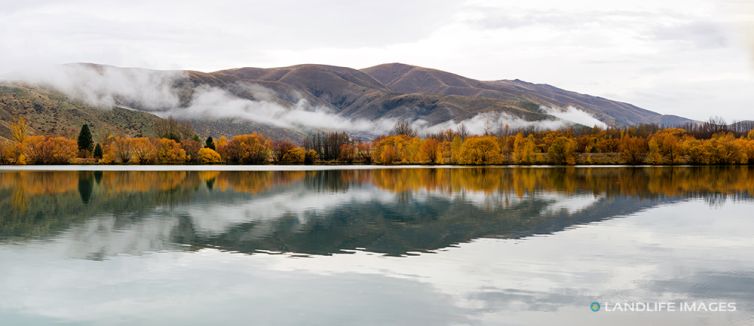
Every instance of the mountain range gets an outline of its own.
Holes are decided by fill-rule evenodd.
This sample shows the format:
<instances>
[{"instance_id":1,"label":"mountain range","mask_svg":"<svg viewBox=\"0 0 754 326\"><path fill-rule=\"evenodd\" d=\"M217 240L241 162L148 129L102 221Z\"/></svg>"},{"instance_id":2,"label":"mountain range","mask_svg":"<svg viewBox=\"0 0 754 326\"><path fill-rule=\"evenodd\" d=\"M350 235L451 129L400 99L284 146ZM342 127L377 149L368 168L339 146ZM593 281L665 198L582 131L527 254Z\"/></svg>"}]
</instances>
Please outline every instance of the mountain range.
<instances>
[{"instance_id":1,"label":"mountain range","mask_svg":"<svg viewBox=\"0 0 754 326\"><path fill-rule=\"evenodd\" d=\"M387 131L396 121L409 121L419 128L438 129L456 127L463 122L478 132L480 122L497 128L504 124L535 126L541 123L555 127L558 123L623 127L642 124L679 125L693 121L682 117L661 114L626 103L569 91L545 84L536 84L518 80L481 81L438 70L397 63L389 63L363 69L310 64L278 68L238 68L207 73L196 71L166 71L116 67L92 64L65 64L63 72L53 71L30 78L24 77L0 83L0 137L8 137L8 123L17 116L26 116L35 132L41 134L72 133L83 123L90 123L101 138L105 133L152 134L156 122L168 116L189 121L201 135L234 134L261 130L274 137L298 140L313 129L340 129L355 133L376 134ZM574 114L587 120L569 120Z\"/></svg>"}]
</instances>

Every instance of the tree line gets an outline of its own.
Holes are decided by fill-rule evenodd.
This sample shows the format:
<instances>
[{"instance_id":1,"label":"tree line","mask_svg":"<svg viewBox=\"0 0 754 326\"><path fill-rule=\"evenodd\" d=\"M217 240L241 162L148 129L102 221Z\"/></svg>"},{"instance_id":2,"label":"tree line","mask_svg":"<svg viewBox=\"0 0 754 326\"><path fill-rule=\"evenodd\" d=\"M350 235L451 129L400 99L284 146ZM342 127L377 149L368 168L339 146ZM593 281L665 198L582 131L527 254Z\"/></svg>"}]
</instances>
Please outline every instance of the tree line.
<instances>
[{"instance_id":1,"label":"tree line","mask_svg":"<svg viewBox=\"0 0 754 326\"><path fill-rule=\"evenodd\" d=\"M95 142L89 125L83 125L76 140L61 136L31 135L26 121L21 118L10 126L11 140L0 142L0 163L5 164L287 164L450 164L473 165L516 164L522 165L545 164L570 165L578 164L733 165L754 163L754 129L742 130L740 124L731 130L714 121L682 128L664 128L648 125L618 129L576 128L557 130L522 130L514 131L504 128L495 134L471 135L463 128L421 136L405 122L397 124L391 133L371 140L356 139L343 132L320 132L309 135L301 144L285 140L275 141L260 133L243 134L230 137L207 138L202 141L190 128L169 119L158 131L158 137L144 137L108 136L100 144Z\"/></svg>"}]
</instances>

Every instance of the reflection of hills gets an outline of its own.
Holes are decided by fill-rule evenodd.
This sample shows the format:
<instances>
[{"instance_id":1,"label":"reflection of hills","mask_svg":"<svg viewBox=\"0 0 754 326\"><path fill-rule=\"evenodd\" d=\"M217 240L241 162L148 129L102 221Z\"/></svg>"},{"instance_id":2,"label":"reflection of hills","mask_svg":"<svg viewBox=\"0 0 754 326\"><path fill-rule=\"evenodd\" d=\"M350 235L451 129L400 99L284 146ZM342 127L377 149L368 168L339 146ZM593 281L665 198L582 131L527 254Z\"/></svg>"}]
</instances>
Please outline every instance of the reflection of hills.
<instances>
[{"instance_id":1,"label":"reflection of hills","mask_svg":"<svg viewBox=\"0 0 754 326\"><path fill-rule=\"evenodd\" d=\"M634 212L671 201L667 199L641 199L634 197L601 198L585 209L574 212L563 210L553 212L548 210L553 202L535 197L524 200L510 207L487 210L468 202L439 197L434 197L421 201L412 200L409 196L391 203L375 201L342 205L325 212L314 212L304 215L304 221L298 216L288 214L270 221L255 221L234 226L222 234L206 236L194 229L190 219L183 220L176 236L176 241L200 247L207 245L240 252L253 252L257 250L327 255L347 249L360 249L392 255L400 255L415 251L429 251L443 248L482 237L519 238L560 231L570 226L602 220Z\"/></svg>"},{"instance_id":2,"label":"reflection of hills","mask_svg":"<svg viewBox=\"0 0 754 326\"><path fill-rule=\"evenodd\" d=\"M518 238L561 231L572 226L601 220L692 197L716 199L730 195L747 199L752 192L752 180L745 168L667 168L501 169L429 169L292 172L0 172L0 209L6 213L0 220L0 239L56 238L71 241L70 249L76 256L95 258L120 253L138 253L186 244L194 248L213 247L248 253L260 250L314 254L331 254L346 249L360 249L394 255L439 249L482 237Z\"/></svg>"}]
</instances>

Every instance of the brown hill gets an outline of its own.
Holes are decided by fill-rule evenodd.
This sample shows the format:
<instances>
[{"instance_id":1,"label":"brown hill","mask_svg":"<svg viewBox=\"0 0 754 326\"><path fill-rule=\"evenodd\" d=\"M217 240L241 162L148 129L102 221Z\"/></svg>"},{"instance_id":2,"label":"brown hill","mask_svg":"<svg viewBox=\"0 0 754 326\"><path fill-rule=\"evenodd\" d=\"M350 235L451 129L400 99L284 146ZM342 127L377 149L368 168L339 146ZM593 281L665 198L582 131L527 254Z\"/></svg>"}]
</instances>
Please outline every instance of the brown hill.
<instances>
[{"instance_id":1,"label":"brown hill","mask_svg":"<svg viewBox=\"0 0 754 326\"><path fill-rule=\"evenodd\" d=\"M79 129L84 123L91 124L96 141L100 142L109 134L123 134L132 136L140 134L150 135L154 133L154 124L162 119L158 117L148 113L119 108L97 108L75 101L60 93L42 88L19 84L0 84L0 138L10 138L9 124L21 116L25 117L30 125L32 134L49 135L63 135L71 137L78 135Z\"/></svg>"},{"instance_id":2,"label":"brown hill","mask_svg":"<svg viewBox=\"0 0 754 326\"><path fill-rule=\"evenodd\" d=\"M500 100L510 103L532 103L545 106L563 108L571 106L585 111L593 115L600 120L612 126L623 126L641 124L681 124L690 121L680 117L668 116L640 108L630 104L564 90L545 84L535 84L517 80L480 81L438 70L396 63L392 63L361 69L395 92L402 93L413 93L443 95L448 96L480 97Z\"/></svg>"},{"instance_id":3,"label":"brown hill","mask_svg":"<svg viewBox=\"0 0 754 326\"><path fill-rule=\"evenodd\" d=\"M679 125L692 121L681 117L664 115L637 107L630 104L564 90L545 84L535 84L517 80L480 81L443 71L396 63L376 66L359 70L345 67L308 64L277 68L240 68L207 73L197 71L165 72L172 75L170 91L179 97L178 110L192 106L197 90L210 88L219 89L240 99L267 101L288 109L303 100L310 106L324 107L339 118L374 121L386 118L411 121L421 119L432 125L450 121L460 122L486 112L498 112L529 121L556 120L541 106L559 109L572 107L582 110L611 126L618 127L650 123L665 125ZM139 111L155 112L171 108L149 106L121 95L113 96L117 105L134 109L100 108L89 105L53 90L27 84L5 84L0 89L0 137L8 134L7 125L14 117L22 115L28 118L37 132L48 134L72 134L84 123L91 123L96 127L95 134L100 137L108 133L151 134L157 116ZM305 128L276 126L248 118L256 112L251 108L243 108L246 118L226 114L227 118L210 118L178 114L177 118L190 120L200 135L229 135L260 130L277 138L301 139L310 131ZM149 72L151 77L142 80L157 78L164 72L140 69L129 69L81 63L78 68L88 69L87 74L102 74L107 69L135 74ZM222 103L214 103L212 112L231 112L232 108Z\"/></svg>"}]
</instances>

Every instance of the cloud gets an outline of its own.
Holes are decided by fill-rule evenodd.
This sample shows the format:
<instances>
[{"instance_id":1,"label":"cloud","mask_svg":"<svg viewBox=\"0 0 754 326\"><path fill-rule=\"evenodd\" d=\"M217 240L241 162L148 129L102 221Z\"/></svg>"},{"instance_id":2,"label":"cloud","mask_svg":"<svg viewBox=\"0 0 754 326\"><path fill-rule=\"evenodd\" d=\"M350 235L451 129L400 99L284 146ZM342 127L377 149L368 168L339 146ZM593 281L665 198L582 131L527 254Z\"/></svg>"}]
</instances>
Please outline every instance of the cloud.
<instances>
[{"instance_id":1,"label":"cloud","mask_svg":"<svg viewBox=\"0 0 754 326\"><path fill-rule=\"evenodd\" d=\"M332 109L324 106L314 106L301 97L292 105L281 104L279 100L280 96L274 91L257 84L236 84L237 88L243 89L253 96L254 100L241 98L223 89L205 85L199 85L190 90L181 88L179 84L188 77L184 71L160 71L131 68L121 68L83 64L69 64L27 69L2 76L2 80L20 81L53 89L61 92L72 98L98 108L106 109L119 106L150 112L159 116L187 120L218 119L238 119L286 129L317 129L336 130L359 133L378 134L386 133L394 126L396 121L392 119L367 120L361 119L351 119L337 115ZM187 105L182 104L180 94L190 91L192 95Z\"/></svg>"},{"instance_id":2,"label":"cloud","mask_svg":"<svg viewBox=\"0 0 754 326\"><path fill-rule=\"evenodd\" d=\"M605 123L595 118L588 113L572 107L564 109L557 109L545 107L541 107L542 110L554 118L550 119L535 121L530 121L502 112L485 112L478 114L471 118L458 122L452 120L429 126L425 120L418 120L412 125L423 133L435 133L450 129L457 130L462 126L471 134L483 134L489 132L494 133L506 127L511 130L532 128L540 130L554 130L576 125L581 125L591 127L596 126L602 128L608 127Z\"/></svg>"},{"instance_id":3,"label":"cloud","mask_svg":"<svg viewBox=\"0 0 754 326\"><path fill-rule=\"evenodd\" d=\"M117 104L138 107L151 111L168 109L179 105L179 98L173 87L175 81L186 76L182 71L161 71L131 68L118 68L106 66L96 66L84 64L61 65L24 66L22 70L17 70L2 76L2 80L15 81L21 81L54 89L64 93L73 98L94 106L104 108L112 107Z\"/></svg>"},{"instance_id":4,"label":"cloud","mask_svg":"<svg viewBox=\"0 0 754 326\"><path fill-rule=\"evenodd\" d=\"M292 104L282 103L280 94L261 85L250 83L238 83L231 88L242 89L254 99L242 98L224 89L207 85L194 86L185 82L189 78L184 71L161 71L82 64L69 64L22 70L2 77L6 80L18 80L60 91L72 98L103 109L121 106L149 112L162 117L172 117L185 120L226 119L242 120L285 129L310 130L335 130L373 135L388 133L398 120L388 118L373 120L347 118L339 115L332 108L312 104L302 97L291 94L285 98L299 98ZM486 131L496 130L507 124L512 129L523 128L556 129L575 124L606 126L585 112L573 108L553 109L542 107L544 111L557 119L532 122L503 113L484 113L458 123L450 121L430 126L425 120L414 121L414 127L424 133L433 133L448 129L456 129L462 124L473 134L482 134ZM182 101L180 94L192 94L190 99Z\"/></svg>"},{"instance_id":5,"label":"cloud","mask_svg":"<svg viewBox=\"0 0 754 326\"><path fill-rule=\"evenodd\" d=\"M591 127L607 128L607 124L597 119L590 114L584 111L578 109L574 107L569 107L565 109L559 109L546 107L542 106L540 108L550 115L554 116L559 119L567 123L579 124L584 126Z\"/></svg>"},{"instance_id":6,"label":"cloud","mask_svg":"<svg viewBox=\"0 0 754 326\"><path fill-rule=\"evenodd\" d=\"M350 119L337 115L332 109L322 106L313 106L301 97L294 105L288 107L273 101L277 97L273 91L258 85L253 85L251 91L254 97L262 100L252 100L240 98L220 88L203 85L196 88L191 103L188 107L176 107L168 111L159 113L163 116L172 116L179 119L189 117L196 119L239 119L281 128L296 129L323 129L370 133L385 133L394 126L396 120L388 119L382 119L374 121L359 119Z\"/></svg>"}]
</instances>

